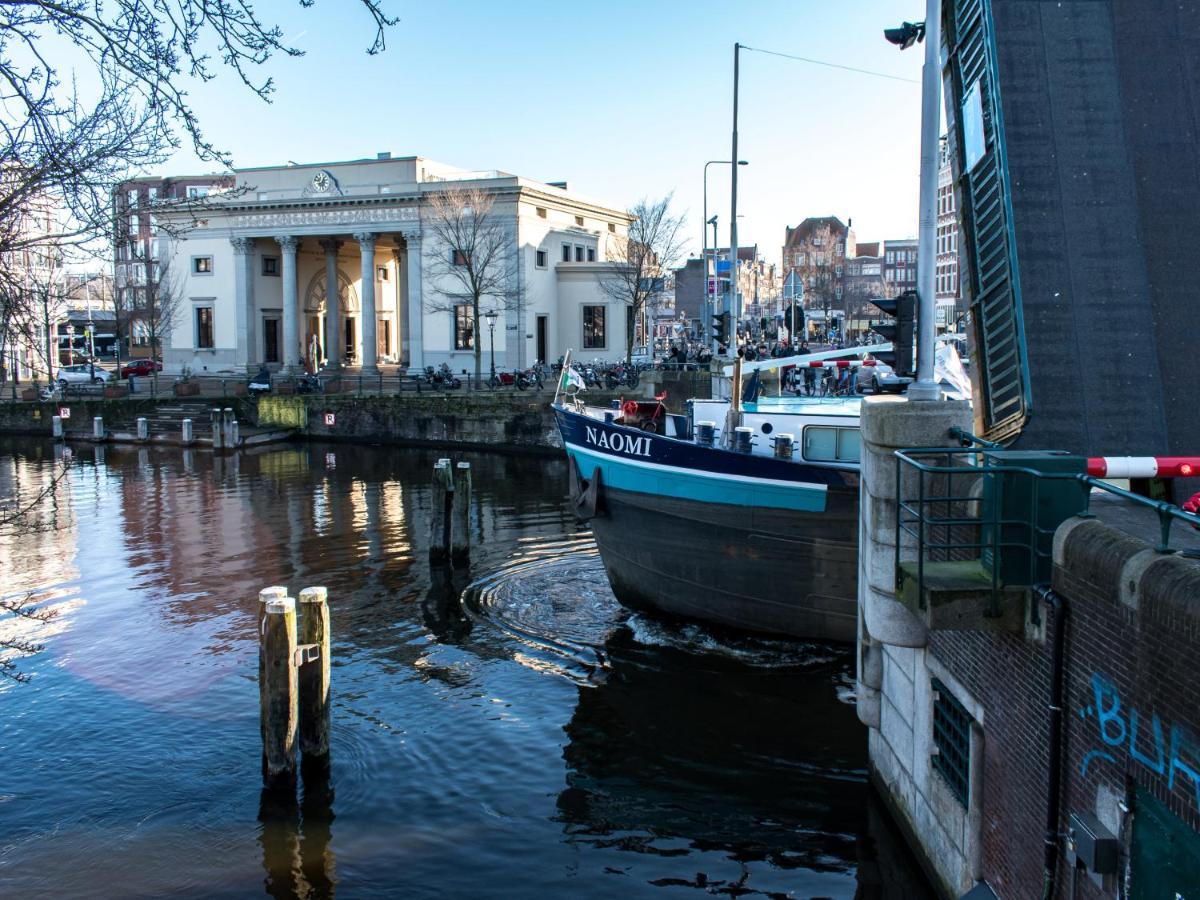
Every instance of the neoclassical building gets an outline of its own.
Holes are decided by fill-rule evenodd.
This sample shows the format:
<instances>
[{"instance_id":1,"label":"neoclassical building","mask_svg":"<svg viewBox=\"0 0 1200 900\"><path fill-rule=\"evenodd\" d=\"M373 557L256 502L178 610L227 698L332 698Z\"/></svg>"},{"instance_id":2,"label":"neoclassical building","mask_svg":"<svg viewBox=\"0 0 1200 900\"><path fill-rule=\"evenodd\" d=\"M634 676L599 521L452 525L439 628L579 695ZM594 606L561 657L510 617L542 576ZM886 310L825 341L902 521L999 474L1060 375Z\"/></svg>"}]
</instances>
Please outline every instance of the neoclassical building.
<instances>
[{"instance_id":1,"label":"neoclassical building","mask_svg":"<svg viewBox=\"0 0 1200 900\"><path fill-rule=\"evenodd\" d=\"M630 318L623 304L603 291L611 246L625 235L631 218L621 210L597 204L570 191L566 183L543 183L499 172L467 172L419 157L394 158L382 153L377 159L234 170L234 190L213 189L191 203L142 206L141 217L150 216L164 307L173 307L163 346L165 370L189 368L197 374L248 370L263 364L289 372L317 365L358 367L370 373L387 364L414 368L446 362L457 371L472 368L474 342L480 339L486 369L494 338L497 367L527 366L537 359L552 361L569 348L586 357L622 357ZM513 242L505 295L484 298L481 307L498 311L495 327L472 321L470 304L455 299L456 289L443 263L455 260L453 248L440 242L430 227L430 194L466 187L484 189L495 198L491 214L504 222ZM119 246L116 261L119 276L123 261Z\"/></svg>"}]
</instances>

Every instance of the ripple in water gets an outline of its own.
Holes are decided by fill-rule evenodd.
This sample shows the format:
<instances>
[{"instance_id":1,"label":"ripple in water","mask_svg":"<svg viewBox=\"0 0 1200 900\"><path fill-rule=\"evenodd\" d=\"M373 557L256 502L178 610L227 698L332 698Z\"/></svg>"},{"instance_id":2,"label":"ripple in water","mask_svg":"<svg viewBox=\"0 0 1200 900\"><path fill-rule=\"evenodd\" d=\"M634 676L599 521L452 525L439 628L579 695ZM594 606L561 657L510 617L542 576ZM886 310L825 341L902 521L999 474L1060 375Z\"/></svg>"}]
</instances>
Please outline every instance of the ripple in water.
<instances>
[{"instance_id":1,"label":"ripple in water","mask_svg":"<svg viewBox=\"0 0 1200 900\"><path fill-rule=\"evenodd\" d=\"M613 595L597 548L590 535L559 539L530 538L522 543L521 552L504 566L469 585L461 598L468 614L521 641L534 656L518 660L586 684L601 680L609 662L608 646L619 635L623 647L657 648L730 661L751 667L809 671L844 662L845 650L829 645L715 631L697 623L661 619L626 610Z\"/></svg>"}]
</instances>

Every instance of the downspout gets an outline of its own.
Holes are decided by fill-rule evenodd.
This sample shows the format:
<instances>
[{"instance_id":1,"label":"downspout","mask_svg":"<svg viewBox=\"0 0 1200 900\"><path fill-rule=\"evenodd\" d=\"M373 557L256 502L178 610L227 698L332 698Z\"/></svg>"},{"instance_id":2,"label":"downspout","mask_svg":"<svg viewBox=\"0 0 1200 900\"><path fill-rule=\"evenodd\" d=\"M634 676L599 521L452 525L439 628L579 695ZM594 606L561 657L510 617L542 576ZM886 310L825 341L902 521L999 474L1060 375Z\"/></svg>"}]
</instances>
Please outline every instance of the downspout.
<instances>
[{"instance_id":1,"label":"downspout","mask_svg":"<svg viewBox=\"0 0 1200 900\"><path fill-rule=\"evenodd\" d=\"M1044 836L1044 876L1042 898L1048 900L1053 896L1059 851L1059 830L1062 753L1062 722L1065 657L1065 637L1069 606L1066 598L1056 592L1047 584L1033 587L1033 596L1047 604L1052 614L1046 626L1053 624L1054 634L1051 662L1051 683L1049 703L1049 752L1048 756L1049 774L1047 789L1046 820Z\"/></svg>"}]
</instances>

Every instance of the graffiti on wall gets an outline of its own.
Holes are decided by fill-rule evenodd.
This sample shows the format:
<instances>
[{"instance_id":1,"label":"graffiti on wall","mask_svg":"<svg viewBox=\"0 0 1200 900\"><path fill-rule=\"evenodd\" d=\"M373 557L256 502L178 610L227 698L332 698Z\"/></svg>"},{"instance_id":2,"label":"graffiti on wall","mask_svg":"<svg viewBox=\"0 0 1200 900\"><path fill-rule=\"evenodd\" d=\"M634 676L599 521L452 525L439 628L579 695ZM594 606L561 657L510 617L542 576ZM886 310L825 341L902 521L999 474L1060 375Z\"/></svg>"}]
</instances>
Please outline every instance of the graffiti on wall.
<instances>
[{"instance_id":1,"label":"graffiti on wall","mask_svg":"<svg viewBox=\"0 0 1200 900\"><path fill-rule=\"evenodd\" d=\"M1174 789L1177 779L1186 777L1191 783L1196 804L1200 809L1200 746L1185 723L1170 723L1168 728L1156 713L1148 718L1135 707L1123 703L1118 688L1102 674L1094 673L1091 680L1092 686L1091 702L1079 710L1081 719L1095 722L1098 742L1083 757L1080 774L1086 778L1091 764L1103 761L1125 766L1135 763L1166 779L1168 790Z\"/></svg>"}]
</instances>

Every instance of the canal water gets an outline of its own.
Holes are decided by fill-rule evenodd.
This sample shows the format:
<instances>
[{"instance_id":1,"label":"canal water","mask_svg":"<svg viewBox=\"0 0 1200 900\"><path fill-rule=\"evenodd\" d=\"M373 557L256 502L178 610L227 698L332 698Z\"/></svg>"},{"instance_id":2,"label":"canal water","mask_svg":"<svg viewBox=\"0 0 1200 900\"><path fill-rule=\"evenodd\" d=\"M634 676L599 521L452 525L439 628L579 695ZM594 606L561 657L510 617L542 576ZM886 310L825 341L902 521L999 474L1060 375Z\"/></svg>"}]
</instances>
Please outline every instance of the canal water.
<instances>
[{"instance_id":1,"label":"canal water","mask_svg":"<svg viewBox=\"0 0 1200 900\"><path fill-rule=\"evenodd\" d=\"M566 466L557 459L455 454L472 462L475 482L472 563L467 571L432 570L427 558L432 453L377 447L303 445L221 458L199 451L101 448L0 444L0 496L32 507L23 521L0 532L0 592L57 613L48 623L0 618L0 636L40 642L41 652L10 659L30 681L0 680L0 895L7 897L659 897L691 895L899 898L930 896L866 784L866 732L855 720L851 650L738 638L628 614L612 599L590 534L566 510ZM308 767L295 792L261 790L255 593L273 584L328 586L332 611L334 720L330 768Z\"/></svg>"}]
</instances>

